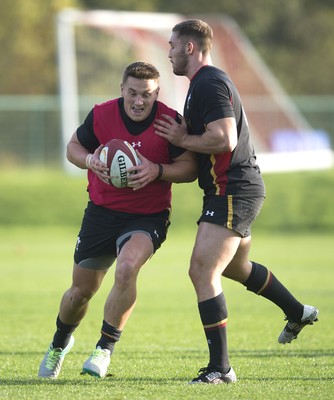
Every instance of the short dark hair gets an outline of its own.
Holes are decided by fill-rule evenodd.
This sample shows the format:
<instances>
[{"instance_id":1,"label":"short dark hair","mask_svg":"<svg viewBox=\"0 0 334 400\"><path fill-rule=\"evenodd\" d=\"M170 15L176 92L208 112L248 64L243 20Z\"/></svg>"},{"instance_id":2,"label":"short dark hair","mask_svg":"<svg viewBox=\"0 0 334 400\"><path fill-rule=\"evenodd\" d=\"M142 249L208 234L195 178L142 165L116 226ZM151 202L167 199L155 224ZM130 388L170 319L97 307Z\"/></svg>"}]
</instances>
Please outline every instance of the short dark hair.
<instances>
[{"instance_id":1,"label":"short dark hair","mask_svg":"<svg viewBox=\"0 0 334 400\"><path fill-rule=\"evenodd\" d=\"M123 74L123 78L122 82L125 83L130 76L138 79L147 80L158 80L160 76L159 71L151 64L144 62L138 61L140 62L135 62L129 65L125 70Z\"/></svg>"},{"instance_id":2,"label":"short dark hair","mask_svg":"<svg viewBox=\"0 0 334 400\"><path fill-rule=\"evenodd\" d=\"M212 47L213 34L213 30L206 22L199 19L190 19L177 23L171 31L177 33L181 37L185 38L186 41L192 39L198 44L199 48L203 54L209 53Z\"/></svg>"}]
</instances>

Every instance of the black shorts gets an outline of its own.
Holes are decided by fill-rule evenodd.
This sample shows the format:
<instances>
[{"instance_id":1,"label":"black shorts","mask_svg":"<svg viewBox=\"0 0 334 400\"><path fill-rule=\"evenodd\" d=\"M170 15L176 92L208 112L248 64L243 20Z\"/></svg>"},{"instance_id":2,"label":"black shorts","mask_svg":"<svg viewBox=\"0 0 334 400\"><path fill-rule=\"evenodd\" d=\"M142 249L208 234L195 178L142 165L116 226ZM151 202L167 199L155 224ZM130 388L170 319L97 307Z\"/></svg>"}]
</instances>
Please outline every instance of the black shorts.
<instances>
[{"instance_id":1,"label":"black shorts","mask_svg":"<svg viewBox=\"0 0 334 400\"><path fill-rule=\"evenodd\" d=\"M226 196L210 196L204 197L204 200L202 214L197 223L203 222L207 222L219 225L221 225L238 233L243 237L251 236L251 225L260 212L265 197L243 197L231 195Z\"/></svg>"},{"instance_id":2,"label":"black shorts","mask_svg":"<svg viewBox=\"0 0 334 400\"><path fill-rule=\"evenodd\" d=\"M122 246L131 236L135 232L142 232L148 235L151 239L153 244L154 252L158 249L165 240L170 222L169 218L170 214L170 210L165 210L161 212L153 214L134 214L119 212L96 205L93 202L89 201L84 215L80 231L78 236L74 254L74 260L76 264L86 268L97 269L105 269L109 268L117 256L117 253Z\"/></svg>"}]
</instances>

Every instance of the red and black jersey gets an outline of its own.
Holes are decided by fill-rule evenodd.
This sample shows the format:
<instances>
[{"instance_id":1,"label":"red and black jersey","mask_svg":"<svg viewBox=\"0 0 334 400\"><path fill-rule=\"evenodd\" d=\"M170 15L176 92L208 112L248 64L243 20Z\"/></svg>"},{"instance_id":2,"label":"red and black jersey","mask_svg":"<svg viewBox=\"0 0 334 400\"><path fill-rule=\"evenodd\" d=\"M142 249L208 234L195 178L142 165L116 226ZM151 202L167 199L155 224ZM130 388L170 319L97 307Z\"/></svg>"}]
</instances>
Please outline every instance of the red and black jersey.
<instances>
[{"instance_id":1,"label":"red and black jersey","mask_svg":"<svg viewBox=\"0 0 334 400\"><path fill-rule=\"evenodd\" d=\"M189 134L194 135L200 135L204 133L206 125L218 119L232 117L236 119L238 135L238 142L236 147L232 152L219 154L198 154L199 166L199 185L204 191L205 195L231 195L246 196L265 196L264 184L256 160L254 149L250 141L249 128L246 116L241 103L238 91L226 73L214 66L205 66L200 69L191 80L184 107L184 116L186 120Z\"/></svg>"},{"instance_id":2,"label":"red and black jersey","mask_svg":"<svg viewBox=\"0 0 334 400\"><path fill-rule=\"evenodd\" d=\"M134 122L126 115L123 105L123 99L119 98L95 106L88 115L84 123L78 128L77 133L79 142L90 151L94 151L100 144L104 144L115 137L127 141L146 158L155 163L169 164L175 158L182 154L185 150L169 145L168 141L154 134L153 121L164 113L177 119L177 112L160 102L155 102L152 112L144 121ZM135 191L131 188L116 188L101 181L92 171L88 169L88 189L90 198L94 204L122 212L145 214L157 213L171 207L171 183L161 180L155 180L142 189Z\"/></svg>"}]
</instances>

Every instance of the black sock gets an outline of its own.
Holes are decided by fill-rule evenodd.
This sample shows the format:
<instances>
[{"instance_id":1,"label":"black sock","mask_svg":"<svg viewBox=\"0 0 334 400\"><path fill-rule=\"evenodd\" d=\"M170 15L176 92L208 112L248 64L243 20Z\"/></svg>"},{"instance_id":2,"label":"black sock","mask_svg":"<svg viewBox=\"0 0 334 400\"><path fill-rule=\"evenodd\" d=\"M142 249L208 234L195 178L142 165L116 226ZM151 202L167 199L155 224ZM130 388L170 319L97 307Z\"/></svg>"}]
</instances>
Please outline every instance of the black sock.
<instances>
[{"instance_id":1,"label":"black sock","mask_svg":"<svg viewBox=\"0 0 334 400\"><path fill-rule=\"evenodd\" d=\"M101 330L101 337L99 341L97 342L96 347L100 347L103 349L108 349L111 353L113 352L115 343L119 341L122 331L110 325L104 320L103 321L103 322Z\"/></svg>"},{"instance_id":2,"label":"black sock","mask_svg":"<svg viewBox=\"0 0 334 400\"><path fill-rule=\"evenodd\" d=\"M281 308L290 321L300 321L303 313L303 306L287 289L267 268L260 264L252 262L252 270L250 276L243 284L248 290L264 297L271 301Z\"/></svg>"},{"instance_id":3,"label":"black sock","mask_svg":"<svg viewBox=\"0 0 334 400\"><path fill-rule=\"evenodd\" d=\"M228 356L226 327L227 321L227 311L225 298L222 292L221 294L211 299L198 303L198 307L201 319L207 340L209 348L210 359L208 367L226 374L230 368Z\"/></svg>"},{"instance_id":4,"label":"black sock","mask_svg":"<svg viewBox=\"0 0 334 400\"><path fill-rule=\"evenodd\" d=\"M64 349L68 344L70 340L70 338L72 334L78 326L80 324L72 325L68 325L64 323L60 320L59 315L57 317L56 324L57 330L54 335L52 344L54 349L55 348L59 348Z\"/></svg>"}]
</instances>

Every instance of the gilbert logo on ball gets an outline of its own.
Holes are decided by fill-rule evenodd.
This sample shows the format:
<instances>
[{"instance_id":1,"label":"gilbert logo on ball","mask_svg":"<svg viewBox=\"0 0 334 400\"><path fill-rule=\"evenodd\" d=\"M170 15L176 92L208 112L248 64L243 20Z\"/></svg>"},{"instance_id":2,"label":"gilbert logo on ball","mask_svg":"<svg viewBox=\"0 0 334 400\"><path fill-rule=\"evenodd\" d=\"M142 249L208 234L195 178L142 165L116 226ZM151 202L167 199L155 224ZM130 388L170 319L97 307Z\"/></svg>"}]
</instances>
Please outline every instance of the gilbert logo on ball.
<instances>
[{"instance_id":1,"label":"gilbert logo on ball","mask_svg":"<svg viewBox=\"0 0 334 400\"><path fill-rule=\"evenodd\" d=\"M126 187L127 185L127 169L126 167L125 156L121 154L117 157L117 160L119 171L121 183L121 187Z\"/></svg>"},{"instance_id":2,"label":"gilbert logo on ball","mask_svg":"<svg viewBox=\"0 0 334 400\"><path fill-rule=\"evenodd\" d=\"M119 188L123 188L128 187L128 175L127 169L133 166L139 165L140 161L137 156L132 146L127 142L123 140L119 139L112 139L105 145L100 154L100 160L108 165L110 172L110 180L113 186Z\"/></svg>"}]
</instances>

